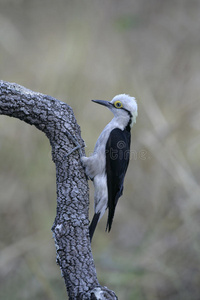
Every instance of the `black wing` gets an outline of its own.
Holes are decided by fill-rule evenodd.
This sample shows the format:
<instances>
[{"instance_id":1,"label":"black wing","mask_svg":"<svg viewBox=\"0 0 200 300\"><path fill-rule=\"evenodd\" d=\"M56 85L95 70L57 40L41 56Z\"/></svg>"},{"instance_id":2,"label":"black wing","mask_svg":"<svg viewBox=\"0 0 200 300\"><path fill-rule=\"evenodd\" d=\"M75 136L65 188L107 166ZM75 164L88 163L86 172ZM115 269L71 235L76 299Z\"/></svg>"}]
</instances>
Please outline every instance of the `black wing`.
<instances>
[{"instance_id":1,"label":"black wing","mask_svg":"<svg viewBox=\"0 0 200 300\"><path fill-rule=\"evenodd\" d=\"M111 228L117 202L123 191L123 187L124 179L127 169L129 163L130 151L130 144L131 138L130 131L126 129L122 130L118 128L112 130L108 139L106 146L106 171L107 175L108 197L108 218L107 223L106 230L110 231Z\"/></svg>"}]
</instances>

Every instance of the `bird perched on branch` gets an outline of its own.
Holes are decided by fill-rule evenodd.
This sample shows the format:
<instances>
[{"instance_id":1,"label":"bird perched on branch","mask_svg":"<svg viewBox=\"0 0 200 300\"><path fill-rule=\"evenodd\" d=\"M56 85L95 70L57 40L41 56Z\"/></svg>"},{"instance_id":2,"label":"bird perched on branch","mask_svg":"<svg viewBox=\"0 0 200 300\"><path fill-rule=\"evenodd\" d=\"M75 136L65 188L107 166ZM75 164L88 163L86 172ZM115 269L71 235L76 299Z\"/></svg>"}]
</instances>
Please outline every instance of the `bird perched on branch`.
<instances>
[{"instance_id":1,"label":"bird perched on branch","mask_svg":"<svg viewBox=\"0 0 200 300\"><path fill-rule=\"evenodd\" d=\"M114 116L110 123L109 122L100 135L96 143L93 154L89 157L82 157L82 161L86 174L93 182L95 190L94 201L94 216L89 227L90 239L91 241L97 224L108 207L108 216L106 230L110 231L112 224L116 206L119 198L122 195L124 179L127 169L129 163L131 135L131 128L136 121L137 114L137 104L135 98L125 94L121 94L114 97L111 101L97 100L91 100L94 102L106 107L113 112Z\"/></svg>"}]
</instances>

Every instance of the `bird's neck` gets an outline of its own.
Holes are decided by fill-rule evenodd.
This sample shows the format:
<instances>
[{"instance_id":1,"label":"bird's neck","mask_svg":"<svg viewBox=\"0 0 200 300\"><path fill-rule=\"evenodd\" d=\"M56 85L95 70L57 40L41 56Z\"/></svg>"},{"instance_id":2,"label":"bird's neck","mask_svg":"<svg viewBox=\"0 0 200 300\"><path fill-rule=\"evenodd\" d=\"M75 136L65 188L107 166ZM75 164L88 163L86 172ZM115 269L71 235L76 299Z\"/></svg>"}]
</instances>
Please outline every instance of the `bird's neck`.
<instances>
[{"instance_id":1,"label":"bird's neck","mask_svg":"<svg viewBox=\"0 0 200 300\"><path fill-rule=\"evenodd\" d=\"M132 123L132 118L130 117L129 121L126 127L125 128L126 130L130 132L131 131Z\"/></svg>"},{"instance_id":2,"label":"bird's neck","mask_svg":"<svg viewBox=\"0 0 200 300\"><path fill-rule=\"evenodd\" d=\"M114 116L114 117L111 122L115 124L115 127L117 127L121 129L121 130L125 130L124 129L128 131L130 131L132 126L131 127L132 123L132 119L131 116L127 115L125 116Z\"/></svg>"}]
</instances>

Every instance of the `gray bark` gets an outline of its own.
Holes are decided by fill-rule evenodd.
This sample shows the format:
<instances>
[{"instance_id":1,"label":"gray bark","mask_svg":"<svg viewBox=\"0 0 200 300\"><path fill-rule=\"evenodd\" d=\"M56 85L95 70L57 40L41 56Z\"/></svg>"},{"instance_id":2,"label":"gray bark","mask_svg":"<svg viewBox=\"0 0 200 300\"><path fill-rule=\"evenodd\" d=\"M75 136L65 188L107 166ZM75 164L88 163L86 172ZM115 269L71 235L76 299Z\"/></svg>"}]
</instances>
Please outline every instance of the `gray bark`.
<instances>
[{"instance_id":1,"label":"gray bark","mask_svg":"<svg viewBox=\"0 0 200 300\"><path fill-rule=\"evenodd\" d=\"M89 203L88 186L84 171L80 162L80 156L84 151L84 143L81 137L80 128L77 123L72 110L67 104L49 96L34 92L16 84L0 81L0 114L18 118L27 123L36 127L45 133L49 140L52 148L52 158L56 168L57 198L57 214L52 228L57 254L57 262L60 266L68 294L70 300L75 299L117 299L116 295L105 287L101 287L98 282L90 245L88 229L89 222L88 217Z\"/></svg>"}]
</instances>

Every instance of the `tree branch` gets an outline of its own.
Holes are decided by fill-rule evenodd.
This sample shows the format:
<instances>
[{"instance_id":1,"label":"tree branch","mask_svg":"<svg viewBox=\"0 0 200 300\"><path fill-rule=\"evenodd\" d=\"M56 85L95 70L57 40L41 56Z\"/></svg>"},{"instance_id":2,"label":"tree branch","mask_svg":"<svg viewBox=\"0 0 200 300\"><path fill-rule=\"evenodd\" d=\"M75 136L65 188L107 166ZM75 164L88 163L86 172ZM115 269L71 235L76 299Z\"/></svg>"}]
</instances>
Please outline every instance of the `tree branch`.
<instances>
[{"instance_id":1,"label":"tree branch","mask_svg":"<svg viewBox=\"0 0 200 300\"><path fill-rule=\"evenodd\" d=\"M46 134L50 142L52 149L52 158L55 164L56 168L57 198L57 214L52 229L56 247L57 255L57 262L60 266L62 275L64 279L68 294L70 300L75 299L94 299L102 300L105 299L117 299L116 295L105 287L101 287L98 282L90 245L88 230L89 221L88 216L89 205L88 184L82 167L80 161L80 156L84 151L84 143L81 137L80 128L77 123L72 110L67 104L49 96L34 92L16 84L0 81L0 114L18 118L27 123L35 126Z\"/></svg>"}]
</instances>

